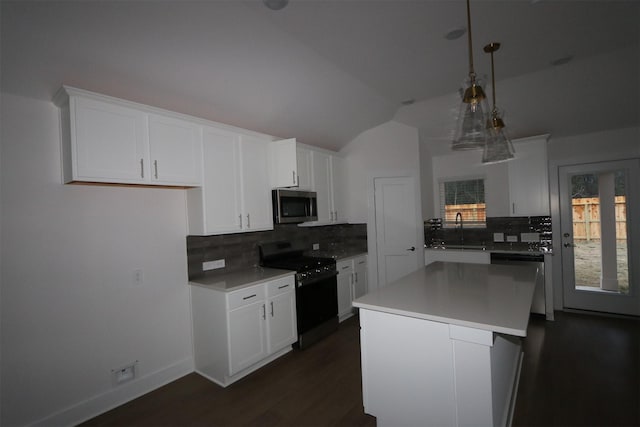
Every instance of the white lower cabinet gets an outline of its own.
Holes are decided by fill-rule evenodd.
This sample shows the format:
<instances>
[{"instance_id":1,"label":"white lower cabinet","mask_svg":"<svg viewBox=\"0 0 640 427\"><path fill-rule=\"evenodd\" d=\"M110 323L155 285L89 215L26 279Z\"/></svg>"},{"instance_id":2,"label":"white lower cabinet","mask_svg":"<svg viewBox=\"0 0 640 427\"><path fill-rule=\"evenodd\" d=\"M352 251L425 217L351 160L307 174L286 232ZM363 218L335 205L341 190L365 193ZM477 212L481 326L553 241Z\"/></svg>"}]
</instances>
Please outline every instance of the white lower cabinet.
<instances>
[{"instance_id":1,"label":"white lower cabinet","mask_svg":"<svg viewBox=\"0 0 640 427\"><path fill-rule=\"evenodd\" d=\"M195 367L197 372L222 386L226 386L245 376L291 350L291 346L297 339L294 275L284 277L231 292L195 285L191 286Z\"/></svg>"},{"instance_id":2,"label":"white lower cabinet","mask_svg":"<svg viewBox=\"0 0 640 427\"><path fill-rule=\"evenodd\" d=\"M356 299L364 295L368 292L368 262L367 255L363 255L353 259L354 268L353 299Z\"/></svg>"},{"instance_id":3,"label":"white lower cabinet","mask_svg":"<svg viewBox=\"0 0 640 427\"><path fill-rule=\"evenodd\" d=\"M338 299L338 312L339 320L342 321L352 316L354 311L352 307L352 301L367 293L367 256L363 255L345 260L338 261L336 266L338 271L337 281Z\"/></svg>"},{"instance_id":4,"label":"white lower cabinet","mask_svg":"<svg viewBox=\"0 0 640 427\"><path fill-rule=\"evenodd\" d=\"M338 315L340 321L344 320L352 315L352 309L353 293L352 284L354 276L353 275L353 265L352 260L346 260L344 261L337 261L337 267L338 273L337 280L338 302Z\"/></svg>"}]
</instances>

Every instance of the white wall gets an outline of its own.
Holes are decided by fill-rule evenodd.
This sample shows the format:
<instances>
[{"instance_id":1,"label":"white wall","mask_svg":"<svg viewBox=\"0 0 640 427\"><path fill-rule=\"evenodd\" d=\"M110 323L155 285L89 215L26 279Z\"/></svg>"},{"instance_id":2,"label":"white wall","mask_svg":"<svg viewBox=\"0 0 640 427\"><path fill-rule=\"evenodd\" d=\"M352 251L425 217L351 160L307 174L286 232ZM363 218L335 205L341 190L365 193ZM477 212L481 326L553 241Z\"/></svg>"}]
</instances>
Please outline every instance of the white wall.
<instances>
[{"instance_id":1,"label":"white wall","mask_svg":"<svg viewBox=\"0 0 640 427\"><path fill-rule=\"evenodd\" d=\"M345 157L345 163L347 171L348 216L350 223L367 223L369 203L367 195L374 176L390 176L400 174L411 175L419 178L420 170L420 161L418 132L416 128L393 121L390 121L363 132L340 151Z\"/></svg>"},{"instance_id":2,"label":"white wall","mask_svg":"<svg viewBox=\"0 0 640 427\"><path fill-rule=\"evenodd\" d=\"M73 424L192 371L193 365L186 255L186 215L184 190L61 185L58 109L51 103L3 94L2 105L1 202L2 307L1 408L3 426L34 424L51 425ZM112 385L111 370L138 360L138 380L119 386ZM143 269L143 283L135 285L133 278L135 269Z\"/></svg>"},{"instance_id":3,"label":"white wall","mask_svg":"<svg viewBox=\"0 0 640 427\"><path fill-rule=\"evenodd\" d=\"M341 152L345 158L348 201L347 205L349 221L353 223L367 223L368 245L369 256L368 261L368 289L376 289L378 285L376 237L374 218L374 189L373 185L375 177L392 177L409 176L415 178L416 187L417 210L420 211L420 160L418 132L416 128L393 121L391 121L365 131L347 145ZM417 255L423 260L423 252L422 248L423 236L422 219L418 213L418 235L419 249Z\"/></svg>"}]
</instances>

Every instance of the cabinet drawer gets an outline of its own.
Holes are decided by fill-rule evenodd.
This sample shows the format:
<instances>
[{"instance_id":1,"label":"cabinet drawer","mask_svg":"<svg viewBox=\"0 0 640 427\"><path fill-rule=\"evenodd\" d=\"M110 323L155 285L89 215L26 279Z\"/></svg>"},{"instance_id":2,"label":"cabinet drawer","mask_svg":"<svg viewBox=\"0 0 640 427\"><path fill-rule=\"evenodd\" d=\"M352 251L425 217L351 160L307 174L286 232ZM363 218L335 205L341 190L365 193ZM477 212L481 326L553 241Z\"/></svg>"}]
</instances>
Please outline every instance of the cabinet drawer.
<instances>
[{"instance_id":1,"label":"cabinet drawer","mask_svg":"<svg viewBox=\"0 0 640 427\"><path fill-rule=\"evenodd\" d=\"M352 273L353 269L353 265L351 260L347 260L349 261L339 261L336 266L337 269L339 274L348 274Z\"/></svg>"},{"instance_id":2,"label":"cabinet drawer","mask_svg":"<svg viewBox=\"0 0 640 427\"><path fill-rule=\"evenodd\" d=\"M287 277L281 278L267 283L267 296L271 297L288 292L294 291L295 287L295 280L293 275Z\"/></svg>"},{"instance_id":3,"label":"cabinet drawer","mask_svg":"<svg viewBox=\"0 0 640 427\"><path fill-rule=\"evenodd\" d=\"M265 292L264 285L258 285L254 286L229 293L227 297L228 299L228 309L230 310L257 302L265 300Z\"/></svg>"}]
</instances>

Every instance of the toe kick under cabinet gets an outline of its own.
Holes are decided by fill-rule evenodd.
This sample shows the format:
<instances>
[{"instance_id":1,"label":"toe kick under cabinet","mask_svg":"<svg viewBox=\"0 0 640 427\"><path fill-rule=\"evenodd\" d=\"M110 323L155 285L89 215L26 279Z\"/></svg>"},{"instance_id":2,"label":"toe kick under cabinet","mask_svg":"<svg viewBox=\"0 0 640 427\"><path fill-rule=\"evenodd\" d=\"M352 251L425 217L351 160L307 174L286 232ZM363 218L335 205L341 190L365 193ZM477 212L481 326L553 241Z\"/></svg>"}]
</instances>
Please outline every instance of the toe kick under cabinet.
<instances>
[{"instance_id":1,"label":"toe kick under cabinet","mask_svg":"<svg viewBox=\"0 0 640 427\"><path fill-rule=\"evenodd\" d=\"M194 355L196 372L224 387L229 385L291 350L291 345L297 341L297 332L294 276L292 275L233 291L225 291L203 286L191 286L191 294L193 317Z\"/></svg>"}]
</instances>

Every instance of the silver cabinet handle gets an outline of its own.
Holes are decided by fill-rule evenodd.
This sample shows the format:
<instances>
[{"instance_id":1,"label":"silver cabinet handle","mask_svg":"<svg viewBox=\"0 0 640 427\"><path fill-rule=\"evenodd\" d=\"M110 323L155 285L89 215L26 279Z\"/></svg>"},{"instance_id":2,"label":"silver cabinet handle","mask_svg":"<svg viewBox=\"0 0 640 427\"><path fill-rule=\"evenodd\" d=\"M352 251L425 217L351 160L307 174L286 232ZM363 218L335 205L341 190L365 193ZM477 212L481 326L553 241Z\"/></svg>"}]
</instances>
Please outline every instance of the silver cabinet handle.
<instances>
[{"instance_id":1,"label":"silver cabinet handle","mask_svg":"<svg viewBox=\"0 0 640 427\"><path fill-rule=\"evenodd\" d=\"M250 214L247 214L247 228L250 228Z\"/></svg>"},{"instance_id":2,"label":"silver cabinet handle","mask_svg":"<svg viewBox=\"0 0 640 427\"><path fill-rule=\"evenodd\" d=\"M335 212L334 210L335 217L335 221L338 221L338 214L337 209Z\"/></svg>"},{"instance_id":3,"label":"silver cabinet handle","mask_svg":"<svg viewBox=\"0 0 640 427\"><path fill-rule=\"evenodd\" d=\"M242 216L240 213L239 218L239 226L241 230L243 228L242 223Z\"/></svg>"},{"instance_id":4,"label":"silver cabinet handle","mask_svg":"<svg viewBox=\"0 0 640 427\"><path fill-rule=\"evenodd\" d=\"M512 205L512 214L515 214L515 202L513 202Z\"/></svg>"},{"instance_id":5,"label":"silver cabinet handle","mask_svg":"<svg viewBox=\"0 0 640 427\"><path fill-rule=\"evenodd\" d=\"M415 251L415 247L413 245L412 247L407 249L407 251L413 251L411 252Z\"/></svg>"},{"instance_id":6,"label":"silver cabinet handle","mask_svg":"<svg viewBox=\"0 0 640 427\"><path fill-rule=\"evenodd\" d=\"M283 289L289 287L288 283L287 285L279 286L278 289Z\"/></svg>"},{"instance_id":7,"label":"silver cabinet handle","mask_svg":"<svg viewBox=\"0 0 640 427\"><path fill-rule=\"evenodd\" d=\"M141 178L144 178L144 162L142 158L141 157L140 162Z\"/></svg>"},{"instance_id":8,"label":"silver cabinet handle","mask_svg":"<svg viewBox=\"0 0 640 427\"><path fill-rule=\"evenodd\" d=\"M257 296L257 294L253 294L245 297L243 297L243 300L247 300L253 298Z\"/></svg>"},{"instance_id":9,"label":"silver cabinet handle","mask_svg":"<svg viewBox=\"0 0 640 427\"><path fill-rule=\"evenodd\" d=\"M296 185L296 172L294 171L292 171L293 183L293 185Z\"/></svg>"},{"instance_id":10,"label":"silver cabinet handle","mask_svg":"<svg viewBox=\"0 0 640 427\"><path fill-rule=\"evenodd\" d=\"M266 308L265 304L262 305L263 311L263 319L266 320Z\"/></svg>"},{"instance_id":11,"label":"silver cabinet handle","mask_svg":"<svg viewBox=\"0 0 640 427\"><path fill-rule=\"evenodd\" d=\"M274 317L274 306L273 302L270 303L271 307L271 316Z\"/></svg>"},{"instance_id":12,"label":"silver cabinet handle","mask_svg":"<svg viewBox=\"0 0 640 427\"><path fill-rule=\"evenodd\" d=\"M154 160L154 173L155 179L158 179L158 164L157 160Z\"/></svg>"}]
</instances>

